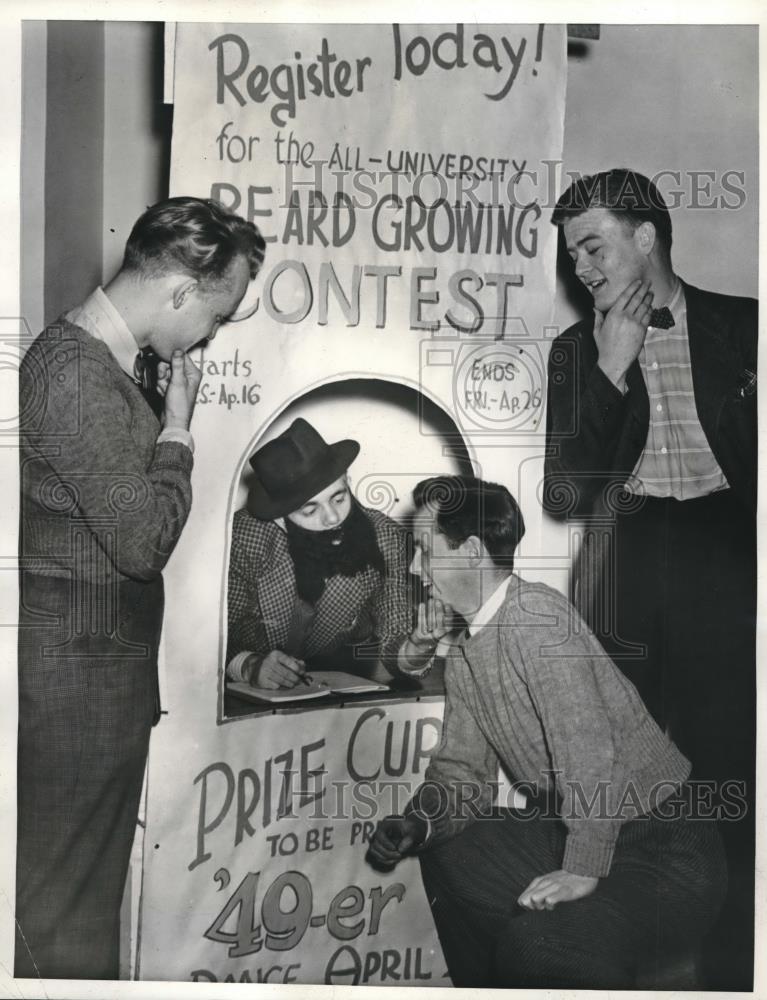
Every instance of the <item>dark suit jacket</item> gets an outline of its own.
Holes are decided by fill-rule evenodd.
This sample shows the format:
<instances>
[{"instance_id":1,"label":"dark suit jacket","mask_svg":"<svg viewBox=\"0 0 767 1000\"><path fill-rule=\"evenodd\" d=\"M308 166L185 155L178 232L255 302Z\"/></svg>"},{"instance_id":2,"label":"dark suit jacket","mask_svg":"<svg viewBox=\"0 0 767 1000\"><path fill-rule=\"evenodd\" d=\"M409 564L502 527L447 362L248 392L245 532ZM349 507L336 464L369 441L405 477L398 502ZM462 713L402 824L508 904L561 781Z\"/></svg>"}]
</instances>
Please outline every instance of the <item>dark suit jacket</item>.
<instances>
[{"instance_id":1,"label":"dark suit jacket","mask_svg":"<svg viewBox=\"0 0 767 1000\"><path fill-rule=\"evenodd\" d=\"M306 656L326 654L346 644L375 640L381 645L380 656L396 655L396 650L411 626L411 609L408 595L406 537L401 528L390 518L378 511L362 508L374 527L377 541L386 565L386 578L371 568L352 577L331 577L317 605L315 619L304 650ZM296 597L296 581L285 530L276 523L255 518L244 508L234 514L228 583L228 637L226 663L243 650L262 656L275 649L285 650Z\"/></svg>"},{"instance_id":2,"label":"dark suit jacket","mask_svg":"<svg viewBox=\"0 0 767 1000\"><path fill-rule=\"evenodd\" d=\"M598 367L592 316L570 327L554 341L549 358L547 420L547 455L545 465L544 508L555 517L576 516L604 512L614 506L614 497L634 468L646 443L649 423L648 392L637 360L627 372L628 391L624 397ZM707 441L731 488L754 514L756 507L757 435L756 378L757 366L757 300L703 291L683 283L687 306L688 332L696 407Z\"/></svg>"},{"instance_id":3,"label":"dark suit jacket","mask_svg":"<svg viewBox=\"0 0 767 1000\"><path fill-rule=\"evenodd\" d=\"M570 327L553 343L549 359L547 419L547 454L545 462L543 506L553 517L594 517L596 530L584 532L581 550L573 572L573 601L584 618L595 629L600 618L601 582L609 564L609 534L597 527L602 520L612 521L621 507L622 487L635 467L646 442L649 424L649 397L638 360L629 368L625 397L598 367L592 316ZM757 438L756 374L757 370L757 301L704 291L683 283L687 306L687 319L693 383L698 417L712 451L732 490L743 502L744 516L756 516Z\"/></svg>"}]
</instances>

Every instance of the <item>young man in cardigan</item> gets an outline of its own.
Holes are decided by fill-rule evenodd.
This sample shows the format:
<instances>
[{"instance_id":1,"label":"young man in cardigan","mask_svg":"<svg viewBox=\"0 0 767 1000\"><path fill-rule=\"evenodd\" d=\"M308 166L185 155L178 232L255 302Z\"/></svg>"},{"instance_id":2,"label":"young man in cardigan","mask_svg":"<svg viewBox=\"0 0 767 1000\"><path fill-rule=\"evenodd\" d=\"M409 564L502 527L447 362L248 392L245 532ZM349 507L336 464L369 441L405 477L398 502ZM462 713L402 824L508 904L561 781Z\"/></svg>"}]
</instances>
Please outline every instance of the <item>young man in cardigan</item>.
<instances>
[{"instance_id":1,"label":"young man in cardigan","mask_svg":"<svg viewBox=\"0 0 767 1000\"><path fill-rule=\"evenodd\" d=\"M127 243L123 266L112 282L42 332L26 353L20 373L21 453L18 810L15 976L19 977L115 979L118 975L119 909L134 835L151 727L158 717L157 656L163 613L162 571L182 531L190 508L193 443L189 430L200 374L186 352L207 339L235 312L263 260L265 244L256 228L209 199L175 198L151 207L135 224ZM156 368L159 392L149 383Z\"/></svg>"},{"instance_id":2,"label":"young man in cardigan","mask_svg":"<svg viewBox=\"0 0 767 1000\"><path fill-rule=\"evenodd\" d=\"M441 743L404 814L380 821L368 853L374 865L391 870L406 853L419 853L424 885L454 986L630 989L644 963L696 943L712 924L724 894L726 878L718 831L712 820L691 815L687 761L652 719L633 685L615 667L569 603L548 585L525 582L513 573L513 556L525 529L520 510L505 487L461 477L440 477L422 482L415 490L417 550L411 569L432 586L434 595L468 621L468 637L462 638L447 666L445 711ZM499 766L529 794L526 810L504 809L494 805Z\"/></svg>"}]
</instances>

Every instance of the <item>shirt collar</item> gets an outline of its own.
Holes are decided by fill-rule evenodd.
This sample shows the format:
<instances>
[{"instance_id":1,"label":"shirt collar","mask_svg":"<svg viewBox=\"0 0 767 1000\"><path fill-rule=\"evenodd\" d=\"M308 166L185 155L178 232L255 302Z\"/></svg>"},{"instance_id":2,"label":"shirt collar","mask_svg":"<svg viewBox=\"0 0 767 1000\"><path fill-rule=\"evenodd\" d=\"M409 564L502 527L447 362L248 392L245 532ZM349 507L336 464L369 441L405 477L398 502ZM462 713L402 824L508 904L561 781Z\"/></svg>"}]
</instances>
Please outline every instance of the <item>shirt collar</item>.
<instances>
[{"instance_id":1,"label":"shirt collar","mask_svg":"<svg viewBox=\"0 0 767 1000\"><path fill-rule=\"evenodd\" d=\"M684 301L682 293L682 284L678 277L675 276L675 282L670 297L664 305L669 309L673 316L677 317L680 307Z\"/></svg>"},{"instance_id":2,"label":"shirt collar","mask_svg":"<svg viewBox=\"0 0 767 1000\"><path fill-rule=\"evenodd\" d=\"M505 599L509 585L512 579L511 573L498 586L482 605L478 610L468 627L469 636L473 636L483 627L489 623L503 603Z\"/></svg>"},{"instance_id":3,"label":"shirt collar","mask_svg":"<svg viewBox=\"0 0 767 1000\"><path fill-rule=\"evenodd\" d=\"M84 329L95 338L105 343L123 371L134 379L134 365L139 348L134 336L120 314L101 287L97 287L89 297L78 307L66 314L66 320Z\"/></svg>"}]
</instances>

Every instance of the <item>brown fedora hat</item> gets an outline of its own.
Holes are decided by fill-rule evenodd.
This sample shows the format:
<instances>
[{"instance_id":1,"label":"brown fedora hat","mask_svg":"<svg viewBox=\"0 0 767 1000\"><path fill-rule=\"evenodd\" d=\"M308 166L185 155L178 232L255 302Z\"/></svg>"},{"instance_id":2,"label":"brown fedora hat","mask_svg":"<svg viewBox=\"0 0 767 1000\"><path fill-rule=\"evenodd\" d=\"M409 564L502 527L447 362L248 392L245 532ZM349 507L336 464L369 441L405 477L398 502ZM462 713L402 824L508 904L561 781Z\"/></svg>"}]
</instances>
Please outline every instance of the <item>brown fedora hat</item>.
<instances>
[{"instance_id":1,"label":"brown fedora hat","mask_svg":"<svg viewBox=\"0 0 767 1000\"><path fill-rule=\"evenodd\" d=\"M263 520L270 520L294 512L341 476L358 455L361 445L356 441L348 439L328 445L318 432L304 419L298 417L283 433L257 450L248 460L256 475L248 496L247 509L252 515Z\"/></svg>"}]
</instances>

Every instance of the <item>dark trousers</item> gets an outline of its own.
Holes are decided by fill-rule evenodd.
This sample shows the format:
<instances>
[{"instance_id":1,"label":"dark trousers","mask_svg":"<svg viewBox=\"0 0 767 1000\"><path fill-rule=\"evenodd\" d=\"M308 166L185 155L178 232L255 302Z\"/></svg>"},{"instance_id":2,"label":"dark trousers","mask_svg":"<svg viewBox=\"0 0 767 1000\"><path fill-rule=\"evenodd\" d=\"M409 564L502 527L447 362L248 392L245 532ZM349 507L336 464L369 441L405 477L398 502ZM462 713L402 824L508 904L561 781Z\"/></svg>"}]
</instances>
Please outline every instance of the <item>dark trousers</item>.
<instances>
[{"instance_id":1,"label":"dark trousers","mask_svg":"<svg viewBox=\"0 0 767 1000\"><path fill-rule=\"evenodd\" d=\"M116 979L119 973L119 912L135 830L150 732L158 708L156 657L163 612L162 580L146 584L129 582L105 588L70 583L66 580L23 574L19 635L19 703L17 872L15 976L19 977Z\"/></svg>"},{"instance_id":2,"label":"dark trousers","mask_svg":"<svg viewBox=\"0 0 767 1000\"><path fill-rule=\"evenodd\" d=\"M721 843L715 824L708 820L647 818L630 821L622 828L611 870L591 895L579 900L560 903L550 911L526 911L515 901L535 877L560 869L566 831L558 819L525 819L512 810L500 810L496 816L476 821L457 837L428 849L420 857L423 882L454 987L632 989L637 973L650 971L654 963L698 941L713 922L725 892L726 876Z\"/></svg>"},{"instance_id":3,"label":"dark trousers","mask_svg":"<svg viewBox=\"0 0 767 1000\"><path fill-rule=\"evenodd\" d=\"M712 794L730 814L721 825L730 871L730 890L719 924L706 947L707 982L712 988L748 990L752 988L754 902L756 695L755 646L756 584L756 534L754 518L729 489L696 500L646 499L634 511L618 514L614 529L613 564L603 583L603 601L614 593L612 618L589 622L616 663L636 686L651 712L693 764L693 779L712 782ZM735 810L725 805L736 797L742 805Z\"/></svg>"}]
</instances>

